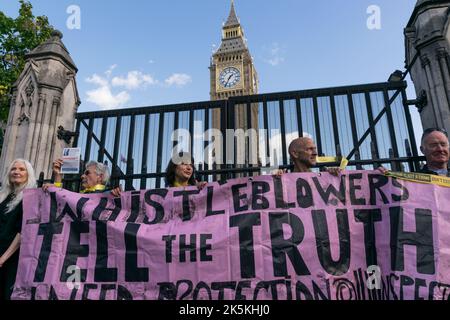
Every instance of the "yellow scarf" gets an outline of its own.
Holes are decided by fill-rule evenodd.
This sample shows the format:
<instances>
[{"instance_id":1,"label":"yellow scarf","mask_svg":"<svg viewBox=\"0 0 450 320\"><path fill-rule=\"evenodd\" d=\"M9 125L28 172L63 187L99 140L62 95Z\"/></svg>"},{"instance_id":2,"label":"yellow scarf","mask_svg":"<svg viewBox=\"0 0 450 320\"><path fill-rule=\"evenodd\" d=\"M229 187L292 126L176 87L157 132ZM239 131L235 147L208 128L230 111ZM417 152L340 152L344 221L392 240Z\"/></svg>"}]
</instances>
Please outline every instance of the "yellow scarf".
<instances>
[{"instance_id":1,"label":"yellow scarf","mask_svg":"<svg viewBox=\"0 0 450 320\"><path fill-rule=\"evenodd\" d=\"M442 176L426 174L422 173L397 172L392 172L390 171L385 174L387 176L393 177L404 180L414 182L428 184L432 184L444 187L450 187L450 178Z\"/></svg>"},{"instance_id":2,"label":"yellow scarf","mask_svg":"<svg viewBox=\"0 0 450 320\"><path fill-rule=\"evenodd\" d=\"M82 193L92 193L98 191L103 191L105 190L105 186L100 184L98 184L92 187L87 188L79 192Z\"/></svg>"},{"instance_id":3,"label":"yellow scarf","mask_svg":"<svg viewBox=\"0 0 450 320\"><path fill-rule=\"evenodd\" d=\"M189 186L187 181L183 184L180 183L176 181L175 182L174 180L173 187L184 187Z\"/></svg>"}]
</instances>

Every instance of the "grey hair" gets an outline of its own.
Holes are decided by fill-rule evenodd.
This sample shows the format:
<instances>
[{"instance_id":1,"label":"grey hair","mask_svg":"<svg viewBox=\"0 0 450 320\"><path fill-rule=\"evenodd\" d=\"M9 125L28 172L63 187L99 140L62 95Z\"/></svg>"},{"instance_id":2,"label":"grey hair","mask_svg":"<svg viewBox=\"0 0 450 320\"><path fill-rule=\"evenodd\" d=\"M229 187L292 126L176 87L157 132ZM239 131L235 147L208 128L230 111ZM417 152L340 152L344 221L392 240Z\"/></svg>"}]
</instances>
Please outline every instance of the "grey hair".
<instances>
[{"instance_id":1,"label":"grey hair","mask_svg":"<svg viewBox=\"0 0 450 320\"><path fill-rule=\"evenodd\" d=\"M36 179L34 170L30 162L26 160L22 159L14 159L11 163L6 170L3 176L2 183L2 188L0 191L0 203L4 201L8 196L9 194L14 193L14 199L7 205L7 209L5 213L7 213L14 209L23 199L23 190L28 189L37 188ZM13 167L16 162L20 162L24 164L26 168L28 176L26 182L22 185L16 188L10 183L10 173Z\"/></svg>"},{"instance_id":2,"label":"grey hair","mask_svg":"<svg viewBox=\"0 0 450 320\"><path fill-rule=\"evenodd\" d=\"M89 161L86 165L85 167L87 168L93 166L95 166L96 173L99 175L101 174L103 175L103 179L102 182L105 186L109 181L110 177L109 168L105 165L101 163L94 161Z\"/></svg>"}]
</instances>

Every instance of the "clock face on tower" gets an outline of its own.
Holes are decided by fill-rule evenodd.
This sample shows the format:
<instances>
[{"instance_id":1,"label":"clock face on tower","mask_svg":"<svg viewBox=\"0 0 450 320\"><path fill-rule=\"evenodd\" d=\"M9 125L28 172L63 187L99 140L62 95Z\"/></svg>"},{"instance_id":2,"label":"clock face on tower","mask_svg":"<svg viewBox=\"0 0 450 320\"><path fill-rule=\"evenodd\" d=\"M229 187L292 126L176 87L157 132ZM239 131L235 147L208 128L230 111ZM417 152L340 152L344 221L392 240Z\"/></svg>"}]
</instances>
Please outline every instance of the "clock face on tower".
<instances>
[{"instance_id":1,"label":"clock face on tower","mask_svg":"<svg viewBox=\"0 0 450 320\"><path fill-rule=\"evenodd\" d=\"M241 75L240 71L236 68L232 67L228 67L224 69L223 69L219 76L219 81L222 87L227 88L232 88L236 86L240 81L241 79Z\"/></svg>"}]
</instances>

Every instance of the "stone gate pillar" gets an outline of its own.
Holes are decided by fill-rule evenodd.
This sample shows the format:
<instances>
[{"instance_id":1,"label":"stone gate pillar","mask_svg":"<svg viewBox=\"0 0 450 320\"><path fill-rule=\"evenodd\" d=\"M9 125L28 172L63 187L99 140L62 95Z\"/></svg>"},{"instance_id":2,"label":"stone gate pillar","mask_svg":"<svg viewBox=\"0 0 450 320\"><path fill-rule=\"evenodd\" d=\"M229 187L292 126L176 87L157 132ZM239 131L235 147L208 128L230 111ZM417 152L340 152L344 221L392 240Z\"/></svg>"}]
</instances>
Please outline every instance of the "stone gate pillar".
<instances>
[{"instance_id":1,"label":"stone gate pillar","mask_svg":"<svg viewBox=\"0 0 450 320\"><path fill-rule=\"evenodd\" d=\"M446 129L450 133L450 62L449 58L450 48L449 12L450 8L450 0L418 0L415 8L405 30L406 62L407 65L413 64L411 71L411 77L414 83L418 99L425 94L427 103L425 106L418 105L421 117L423 128L437 127Z\"/></svg>"},{"instance_id":2,"label":"stone gate pillar","mask_svg":"<svg viewBox=\"0 0 450 320\"><path fill-rule=\"evenodd\" d=\"M49 39L37 47L26 56L26 63L24 69L16 82L13 86L11 106L8 119L0 162L0 173L3 173L12 160L16 158L23 158L30 161L38 175L43 171L46 178L50 178L53 159L61 156L63 148L70 145L66 142L57 138L58 127L62 126L67 130L74 130L75 117L80 101L78 94L75 77L78 70L61 40L62 36L61 32L55 30Z\"/></svg>"}]
</instances>

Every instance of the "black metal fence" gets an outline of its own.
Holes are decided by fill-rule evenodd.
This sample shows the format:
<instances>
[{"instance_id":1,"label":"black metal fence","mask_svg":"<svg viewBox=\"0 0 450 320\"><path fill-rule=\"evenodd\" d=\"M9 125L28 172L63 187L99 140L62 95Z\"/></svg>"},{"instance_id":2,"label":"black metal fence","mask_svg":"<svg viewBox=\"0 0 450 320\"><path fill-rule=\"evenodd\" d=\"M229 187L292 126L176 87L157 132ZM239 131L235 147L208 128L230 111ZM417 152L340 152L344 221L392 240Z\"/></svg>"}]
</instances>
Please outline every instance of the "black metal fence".
<instances>
[{"instance_id":1,"label":"black metal fence","mask_svg":"<svg viewBox=\"0 0 450 320\"><path fill-rule=\"evenodd\" d=\"M107 163L112 171L113 184L122 183L126 190L164 187L164 171L174 149L191 151L197 162L198 179L206 181L260 173L274 166L290 168L290 161L287 148L291 140L299 136L309 135L315 140L320 155L348 157L350 169L371 169L381 164L395 171L411 171L419 168L419 161L423 159L418 155L409 108L406 102L406 81L362 85L234 97L228 100L200 102L183 104L81 113L77 114L76 136L73 147L81 147L83 161L93 160ZM207 130L212 128L213 113L219 118L223 161L217 161L210 149L214 134ZM227 129L238 129L258 128L257 140L247 138L243 141L226 134ZM226 145L235 141L233 152L243 143L247 154L244 163L236 164L237 151L230 159ZM184 129L188 135L188 139L173 141L171 136L178 129ZM256 141L258 161L250 163L248 153Z\"/></svg>"}]
</instances>

